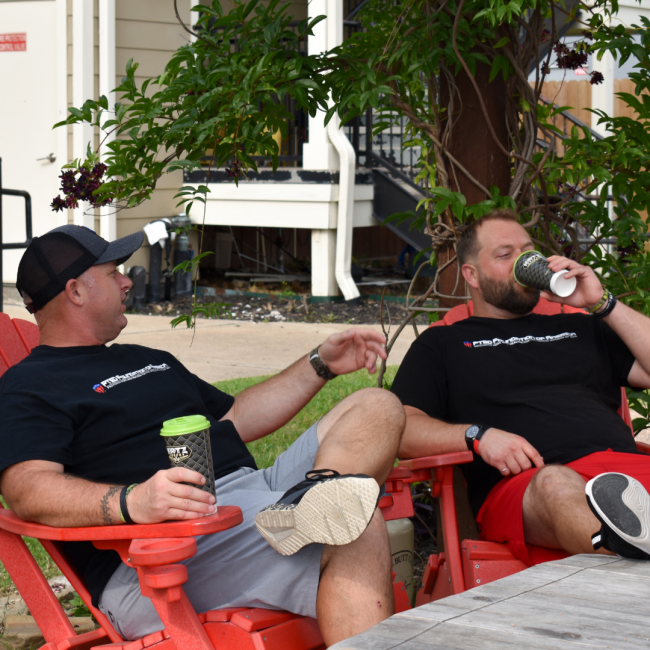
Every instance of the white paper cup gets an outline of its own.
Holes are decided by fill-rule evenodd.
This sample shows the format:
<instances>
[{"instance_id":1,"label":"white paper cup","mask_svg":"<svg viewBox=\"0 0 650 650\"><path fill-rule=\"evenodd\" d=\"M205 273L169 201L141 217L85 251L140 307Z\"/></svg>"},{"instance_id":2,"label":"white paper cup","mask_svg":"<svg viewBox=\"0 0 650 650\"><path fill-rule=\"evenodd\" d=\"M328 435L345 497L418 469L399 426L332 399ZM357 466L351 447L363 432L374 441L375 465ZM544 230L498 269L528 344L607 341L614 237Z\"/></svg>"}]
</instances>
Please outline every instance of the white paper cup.
<instances>
[{"instance_id":1,"label":"white paper cup","mask_svg":"<svg viewBox=\"0 0 650 650\"><path fill-rule=\"evenodd\" d=\"M550 291L554 294L560 297L567 297L573 293L577 284L576 277L568 278L563 277L568 273L567 269L554 273L550 281Z\"/></svg>"}]
</instances>

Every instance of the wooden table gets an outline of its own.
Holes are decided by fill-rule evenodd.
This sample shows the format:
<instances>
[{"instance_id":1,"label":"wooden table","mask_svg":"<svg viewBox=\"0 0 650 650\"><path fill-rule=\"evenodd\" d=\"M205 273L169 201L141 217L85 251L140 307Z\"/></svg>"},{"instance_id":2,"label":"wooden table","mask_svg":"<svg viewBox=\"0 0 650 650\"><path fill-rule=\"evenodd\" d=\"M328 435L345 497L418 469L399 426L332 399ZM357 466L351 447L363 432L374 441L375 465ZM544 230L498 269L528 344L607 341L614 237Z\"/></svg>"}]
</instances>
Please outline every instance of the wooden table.
<instances>
[{"instance_id":1,"label":"wooden table","mask_svg":"<svg viewBox=\"0 0 650 650\"><path fill-rule=\"evenodd\" d=\"M509 577L396 615L361 634L332 646L330 650L455 650L465 649L488 650L496 649L581 650L596 648L623 650L650 649L650 562L626 560L593 555L581 555L539 565Z\"/></svg>"}]
</instances>

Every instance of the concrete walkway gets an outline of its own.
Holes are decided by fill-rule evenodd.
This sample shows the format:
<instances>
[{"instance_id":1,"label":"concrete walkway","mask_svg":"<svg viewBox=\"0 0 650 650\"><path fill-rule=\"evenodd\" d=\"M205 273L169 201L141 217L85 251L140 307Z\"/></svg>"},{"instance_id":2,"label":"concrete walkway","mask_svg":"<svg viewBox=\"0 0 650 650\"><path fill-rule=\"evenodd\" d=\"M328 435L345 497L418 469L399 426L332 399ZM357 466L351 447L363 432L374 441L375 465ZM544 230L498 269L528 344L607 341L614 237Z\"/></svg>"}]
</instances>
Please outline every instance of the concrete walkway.
<instances>
[{"instance_id":1,"label":"concrete walkway","mask_svg":"<svg viewBox=\"0 0 650 650\"><path fill-rule=\"evenodd\" d=\"M169 316L127 315L129 324L117 339L117 343L144 345L170 352L192 372L209 382L227 379L275 373L285 368L302 355L309 352L333 333L366 327L381 332L380 326L355 326L325 323L318 324L298 323L255 323L244 321L222 320L199 320L194 337L191 331L182 326L172 331ZM411 327L403 331L389 358L389 365L399 365L415 336ZM11 316L34 321L25 309L17 305L5 305L3 311Z\"/></svg>"}]
</instances>

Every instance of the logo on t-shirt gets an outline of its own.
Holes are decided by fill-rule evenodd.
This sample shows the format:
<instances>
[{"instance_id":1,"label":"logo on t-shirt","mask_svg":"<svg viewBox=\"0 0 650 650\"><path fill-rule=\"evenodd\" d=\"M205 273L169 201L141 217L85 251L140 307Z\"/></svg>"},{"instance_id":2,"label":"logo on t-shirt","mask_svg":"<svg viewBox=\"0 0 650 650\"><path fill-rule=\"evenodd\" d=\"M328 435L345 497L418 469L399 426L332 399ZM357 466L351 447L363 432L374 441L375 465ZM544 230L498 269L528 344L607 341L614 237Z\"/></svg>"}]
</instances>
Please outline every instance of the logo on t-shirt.
<instances>
[{"instance_id":1,"label":"logo on t-shirt","mask_svg":"<svg viewBox=\"0 0 650 650\"><path fill-rule=\"evenodd\" d=\"M159 372L168 370L171 368L165 363L158 365L148 365L141 369L122 375L116 375L105 380L93 386L93 390L99 393L103 393L107 390L119 384L133 380L154 372Z\"/></svg>"},{"instance_id":2,"label":"logo on t-shirt","mask_svg":"<svg viewBox=\"0 0 650 650\"><path fill-rule=\"evenodd\" d=\"M577 338L576 332L565 332L557 335L537 336L513 337L506 339L496 338L485 340L471 341L465 341L464 345L471 348L490 347L496 347L502 345L510 345L525 344L533 342L553 342L570 338Z\"/></svg>"},{"instance_id":3,"label":"logo on t-shirt","mask_svg":"<svg viewBox=\"0 0 650 650\"><path fill-rule=\"evenodd\" d=\"M170 460L176 464L190 457L190 450L188 446L179 446L175 447L167 447L167 450Z\"/></svg>"}]
</instances>

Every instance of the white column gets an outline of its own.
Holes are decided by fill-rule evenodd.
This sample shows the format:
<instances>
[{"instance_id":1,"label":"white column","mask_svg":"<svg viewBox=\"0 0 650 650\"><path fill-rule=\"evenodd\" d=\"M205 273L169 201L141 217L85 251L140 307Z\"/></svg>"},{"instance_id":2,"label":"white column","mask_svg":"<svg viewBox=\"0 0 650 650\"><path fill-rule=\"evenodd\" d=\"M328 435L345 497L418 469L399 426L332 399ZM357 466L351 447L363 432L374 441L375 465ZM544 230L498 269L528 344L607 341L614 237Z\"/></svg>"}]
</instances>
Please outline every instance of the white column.
<instances>
[{"instance_id":1,"label":"white column","mask_svg":"<svg viewBox=\"0 0 650 650\"><path fill-rule=\"evenodd\" d=\"M594 56L592 62L592 68L603 74L604 78L603 83L591 86L591 108L601 110L610 116L614 115L614 91L615 70L616 68L614 58L610 52L606 51L603 57L599 62ZM598 115L592 114L592 129L605 137L610 135L610 131L606 128L604 124L597 125Z\"/></svg>"},{"instance_id":2,"label":"white column","mask_svg":"<svg viewBox=\"0 0 650 650\"><path fill-rule=\"evenodd\" d=\"M94 98L94 62L93 35L94 31L93 16L93 3L88 0L73 0L73 105L79 109L86 100ZM73 125L73 158L85 160L88 145L93 146L93 127L87 123ZM94 230L94 215L87 204L82 204L74 213L74 224L85 226ZM84 207L89 213L84 215Z\"/></svg>"},{"instance_id":3,"label":"white column","mask_svg":"<svg viewBox=\"0 0 650 650\"><path fill-rule=\"evenodd\" d=\"M319 111L314 118L309 115L309 142L303 145L303 168L313 170L339 169L338 155L327 135L324 120L324 113ZM309 20L319 15L327 15L326 19L320 22L314 29L314 35L308 37L308 53L313 54L326 51L336 44L330 44L330 40L335 39L337 35L335 24L337 20L340 24L342 37L342 20L337 11L331 18L329 14L331 2L327 0L311 0L308 4ZM342 5L342 0L337 0L338 4Z\"/></svg>"},{"instance_id":4,"label":"white column","mask_svg":"<svg viewBox=\"0 0 650 650\"><path fill-rule=\"evenodd\" d=\"M592 85L591 96L591 108L604 111L608 116L613 117L614 113L615 72L616 68L614 59L610 51L605 51L602 60L598 61L595 57L592 57L592 69L601 72L604 78L603 83L596 85ZM604 137L611 135L611 131L607 128L605 124L598 124L599 117L592 113L591 118L592 123L591 128ZM615 219L613 202L608 202L608 213L610 221ZM603 251L610 252L608 246L603 246ZM599 194L602 190L602 185L595 191ZM608 192L611 192L611 188L608 188ZM600 234L596 232L594 235Z\"/></svg>"},{"instance_id":5,"label":"white column","mask_svg":"<svg viewBox=\"0 0 650 650\"><path fill-rule=\"evenodd\" d=\"M56 24L55 28L56 38L56 85L57 93L56 102L57 122L65 120L68 116L67 77L67 0L56 0L55 17ZM56 131L56 164L59 168L68 163L68 126L61 126ZM67 209L56 213L56 227L67 224Z\"/></svg>"},{"instance_id":6,"label":"white column","mask_svg":"<svg viewBox=\"0 0 650 650\"><path fill-rule=\"evenodd\" d=\"M314 230L311 231L311 262L312 284L311 290L313 296L336 296L339 292L335 274L336 244L336 230L331 229L327 230Z\"/></svg>"},{"instance_id":7,"label":"white column","mask_svg":"<svg viewBox=\"0 0 650 650\"><path fill-rule=\"evenodd\" d=\"M111 112L116 102L116 97L113 91L116 85L116 21L115 0L99 0L99 94L107 97L109 109ZM117 239L116 218L116 206L110 205L100 209L100 236L109 241ZM106 145L114 139L114 134L106 138L100 152L102 155L107 152ZM105 114L104 120L110 119L109 115Z\"/></svg>"},{"instance_id":8,"label":"white column","mask_svg":"<svg viewBox=\"0 0 650 650\"><path fill-rule=\"evenodd\" d=\"M335 273L336 249L336 230L312 230L311 251L312 284L311 291L313 296L336 296L340 294ZM343 0L309 0L308 9L310 19L320 15L327 15L326 19L320 22L314 29L314 35L308 37L308 50L310 54L326 51L342 43L343 33ZM303 146L303 169L337 171L340 167L339 155L329 139L324 121L324 113L319 111L315 117L309 117L309 142ZM338 205L336 201L329 207L336 212Z\"/></svg>"}]
</instances>

